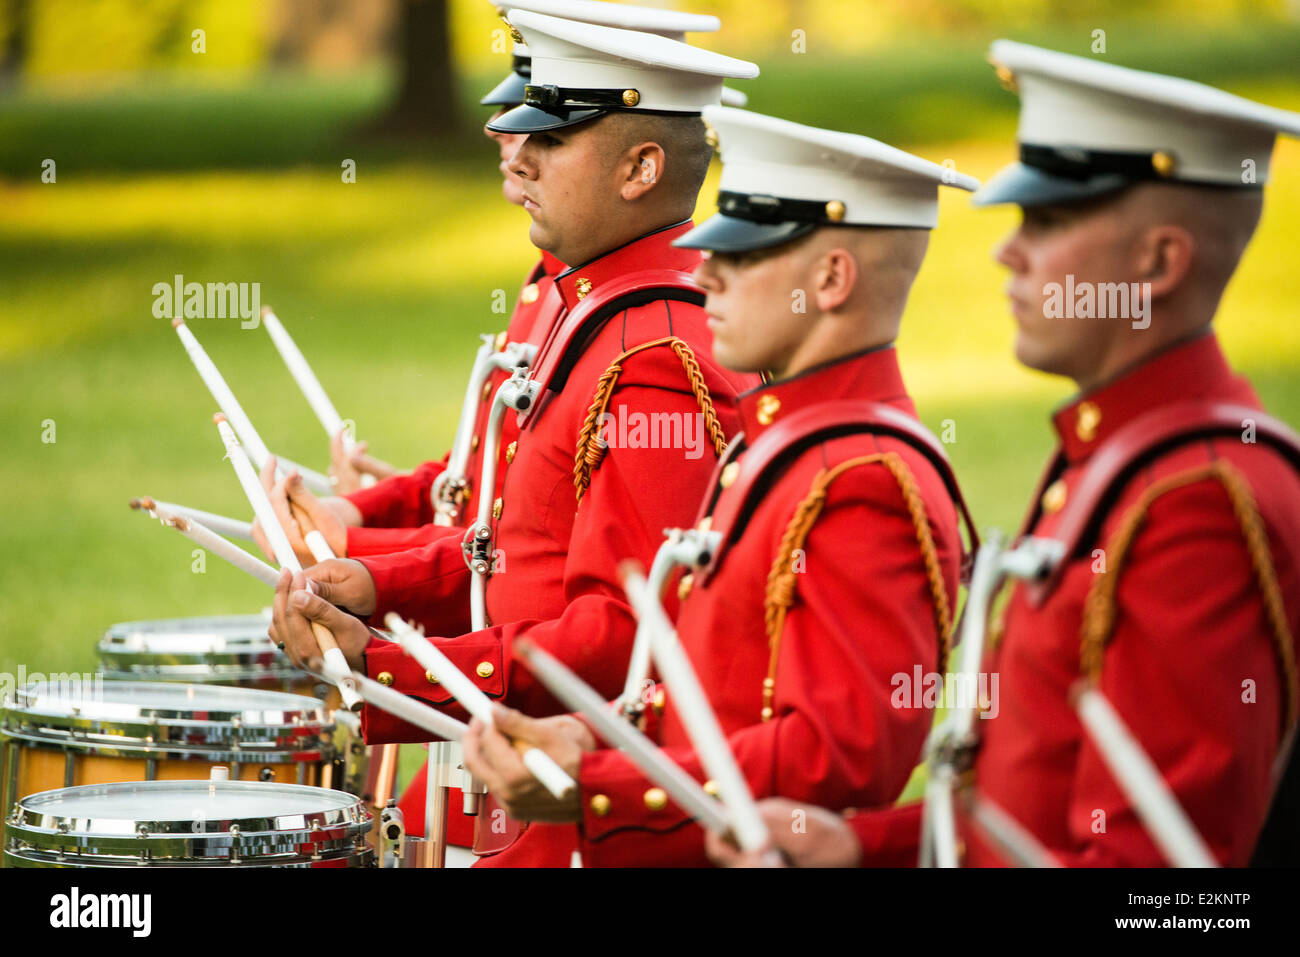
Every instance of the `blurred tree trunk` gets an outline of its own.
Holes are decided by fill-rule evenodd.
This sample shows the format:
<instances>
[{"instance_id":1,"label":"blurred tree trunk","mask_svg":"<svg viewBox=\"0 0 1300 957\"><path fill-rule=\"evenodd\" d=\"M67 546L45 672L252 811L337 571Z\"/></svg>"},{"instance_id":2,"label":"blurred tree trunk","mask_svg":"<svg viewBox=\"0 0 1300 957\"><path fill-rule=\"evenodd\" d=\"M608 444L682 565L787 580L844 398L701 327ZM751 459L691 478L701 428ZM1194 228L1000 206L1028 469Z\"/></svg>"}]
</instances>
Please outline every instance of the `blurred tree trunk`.
<instances>
[{"instance_id":1,"label":"blurred tree trunk","mask_svg":"<svg viewBox=\"0 0 1300 957\"><path fill-rule=\"evenodd\" d=\"M19 83L23 64L26 57L27 37L30 16L28 0L4 0L2 15L8 23L8 35L0 34L0 39L5 40L0 46L0 81L6 85Z\"/></svg>"},{"instance_id":2,"label":"blurred tree trunk","mask_svg":"<svg viewBox=\"0 0 1300 957\"><path fill-rule=\"evenodd\" d=\"M430 136L450 133L457 129L459 118L456 82L451 46L448 0L401 0L395 38L395 48L400 70L397 97L378 125L380 131Z\"/></svg>"}]
</instances>

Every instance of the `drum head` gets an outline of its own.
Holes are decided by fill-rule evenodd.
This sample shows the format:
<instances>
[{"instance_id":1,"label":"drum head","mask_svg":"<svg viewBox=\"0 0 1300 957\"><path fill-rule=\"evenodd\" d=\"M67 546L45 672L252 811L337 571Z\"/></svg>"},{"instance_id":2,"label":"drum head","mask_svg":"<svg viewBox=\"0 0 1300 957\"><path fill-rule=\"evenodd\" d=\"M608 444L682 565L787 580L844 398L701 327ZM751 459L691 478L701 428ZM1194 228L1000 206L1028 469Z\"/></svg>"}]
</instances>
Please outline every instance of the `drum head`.
<instances>
[{"instance_id":1,"label":"drum head","mask_svg":"<svg viewBox=\"0 0 1300 957\"><path fill-rule=\"evenodd\" d=\"M216 721L238 720L244 723L282 725L304 720L311 712L324 712L324 702L300 695L246 688L158 682L114 681L94 683L33 683L18 690L14 709L35 717L43 715L53 717L76 713L85 719L126 720L146 718Z\"/></svg>"},{"instance_id":2,"label":"drum head","mask_svg":"<svg viewBox=\"0 0 1300 957\"><path fill-rule=\"evenodd\" d=\"M113 678L262 686L287 686L311 682L267 636L269 617L264 615L239 615L129 622L113 625L105 633L97 647L104 673Z\"/></svg>"}]
</instances>

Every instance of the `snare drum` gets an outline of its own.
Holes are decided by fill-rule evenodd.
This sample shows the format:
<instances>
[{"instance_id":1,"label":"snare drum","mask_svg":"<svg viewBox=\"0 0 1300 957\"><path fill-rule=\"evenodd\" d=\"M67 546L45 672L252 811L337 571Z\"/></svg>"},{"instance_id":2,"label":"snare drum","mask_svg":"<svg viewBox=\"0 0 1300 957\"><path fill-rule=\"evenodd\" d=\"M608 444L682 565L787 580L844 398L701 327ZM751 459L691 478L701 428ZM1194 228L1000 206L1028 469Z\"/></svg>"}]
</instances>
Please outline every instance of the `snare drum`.
<instances>
[{"instance_id":1,"label":"snare drum","mask_svg":"<svg viewBox=\"0 0 1300 957\"><path fill-rule=\"evenodd\" d=\"M149 781L74 787L47 791L22 798L5 822L3 860L6 867L56 867L87 868L152 866L171 867L374 867L374 851L364 842L371 825L371 814L357 798L343 792L314 787L269 783L225 781Z\"/></svg>"},{"instance_id":2,"label":"snare drum","mask_svg":"<svg viewBox=\"0 0 1300 957\"><path fill-rule=\"evenodd\" d=\"M296 668L268 637L269 615L228 615L124 622L110 626L97 646L103 674L111 679L232 685L286 691L319 696L317 680Z\"/></svg>"},{"instance_id":3,"label":"snare drum","mask_svg":"<svg viewBox=\"0 0 1300 957\"><path fill-rule=\"evenodd\" d=\"M3 810L6 814L18 798L52 789L103 783L206 778L214 765L228 765L232 779L319 785L333 725L323 702L295 694L207 685L107 681L75 689L35 683L17 691L17 700L6 703L0 718L0 788L3 792Z\"/></svg>"}]
</instances>

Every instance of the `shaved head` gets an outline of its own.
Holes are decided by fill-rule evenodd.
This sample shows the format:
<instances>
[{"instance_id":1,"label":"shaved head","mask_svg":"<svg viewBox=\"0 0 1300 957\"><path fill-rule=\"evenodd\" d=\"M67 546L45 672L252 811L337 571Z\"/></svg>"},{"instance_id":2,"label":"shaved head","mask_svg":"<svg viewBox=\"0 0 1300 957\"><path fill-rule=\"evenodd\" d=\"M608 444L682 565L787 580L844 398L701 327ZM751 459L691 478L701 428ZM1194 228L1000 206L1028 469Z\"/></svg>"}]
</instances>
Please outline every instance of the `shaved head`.
<instances>
[{"instance_id":1,"label":"shaved head","mask_svg":"<svg viewBox=\"0 0 1300 957\"><path fill-rule=\"evenodd\" d=\"M633 111L611 113L602 119L610 161L616 160L626 152L643 143L657 143L663 151L665 169L656 171L661 202L677 212L677 220L689 219L693 214L698 194L707 174L713 151L706 141L706 127L701 117L684 115L660 115Z\"/></svg>"}]
</instances>

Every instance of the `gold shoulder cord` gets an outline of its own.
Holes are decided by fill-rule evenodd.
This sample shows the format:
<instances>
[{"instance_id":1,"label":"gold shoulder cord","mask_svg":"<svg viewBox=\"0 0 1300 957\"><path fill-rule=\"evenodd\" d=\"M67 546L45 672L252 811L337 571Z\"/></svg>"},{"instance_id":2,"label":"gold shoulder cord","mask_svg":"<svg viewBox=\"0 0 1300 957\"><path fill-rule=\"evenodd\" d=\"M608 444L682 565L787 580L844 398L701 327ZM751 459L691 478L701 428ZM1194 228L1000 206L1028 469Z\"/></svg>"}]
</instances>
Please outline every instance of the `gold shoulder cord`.
<instances>
[{"instance_id":1,"label":"gold shoulder cord","mask_svg":"<svg viewBox=\"0 0 1300 957\"><path fill-rule=\"evenodd\" d=\"M1298 693L1296 664L1291 634L1264 527L1248 482L1236 468L1224 461L1217 461L1160 480L1151 485L1125 515L1106 545L1107 566L1105 572L1097 576L1086 595L1080 638L1080 669L1095 685L1100 679L1104 652L1113 631L1117 614L1116 595L1119 577L1129 551L1155 499L1168 492L1207 479L1214 479L1222 484L1236 514L1259 586L1269 622L1282 679L1285 699L1283 731L1291 727L1297 716Z\"/></svg>"},{"instance_id":2,"label":"gold shoulder cord","mask_svg":"<svg viewBox=\"0 0 1300 957\"><path fill-rule=\"evenodd\" d=\"M670 336L638 345L624 352L616 358L598 380L593 400L578 436L573 473L577 499L580 504L590 484L593 471L598 467L606 451L599 441L601 416L605 413L626 360L638 353L658 346L669 345L681 361L693 393L701 410L716 455L721 456L726 448L726 439L698 362L688 344L678 337Z\"/></svg>"},{"instance_id":3,"label":"gold shoulder cord","mask_svg":"<svg viewBox=\"0 0 1300 957\"><path fill-rule=\"evenodd\" d=\"M796 573L793 568L794 552L802 548L824 506L831 483L848 469L879 463L888 469L898 484L915 530L930 588L939 636L939 671L944 673L950 648L951 610L936 548L922 497L911 472L897 452L886 452L850 459L828 470L823 468L815 477L809 492L796 508L788 524L767 578L765 605L765 623L770 649L768 672L763 684L761 719L768 722L772 716L780 644L786 615L794 600Z\"/></svg>"}]
</instances>

